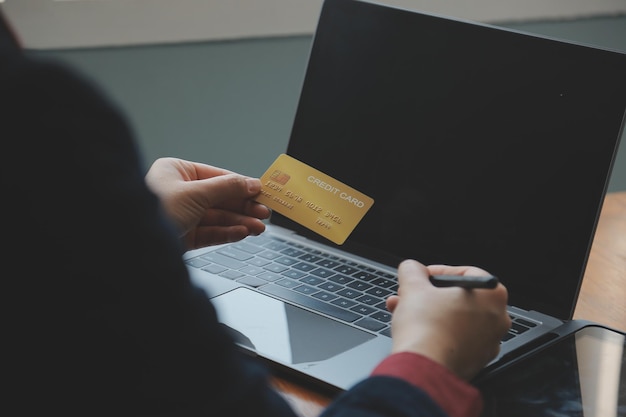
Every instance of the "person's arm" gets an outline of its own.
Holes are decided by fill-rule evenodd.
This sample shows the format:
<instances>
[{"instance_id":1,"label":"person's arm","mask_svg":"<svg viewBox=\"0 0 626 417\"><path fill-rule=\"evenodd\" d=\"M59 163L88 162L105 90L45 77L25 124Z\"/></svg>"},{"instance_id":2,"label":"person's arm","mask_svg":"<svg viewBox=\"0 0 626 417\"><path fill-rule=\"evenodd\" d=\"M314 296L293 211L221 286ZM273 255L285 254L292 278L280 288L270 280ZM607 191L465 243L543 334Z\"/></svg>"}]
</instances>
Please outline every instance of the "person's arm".
<instances>
[{"instance_id":1,"label":"person's arm","mask_svg":"<svg viewBox=\"0 0 626 417\"><path fill-rule=\"evenodd\" d=\"M11 363L3 372L11 386L5 391L9 409L13 406L27 414L124 415L174 415L295 416L291 408L269 383L267 370L242 355L217 320L216 313L207 296L191 284L182 257L177 228L166 218L160 201L147 186L136 145L126 121L112 104L88 81L59 64L37 61L13 53L0 56L0 96L3 202L0 206L4 268L17 273L4 277L11 314L4 332L5 348Z\"/></svg>"},{"instance_id":2,"label":"person's arm","mask_svg":"<svg viewBox=\"0 0 626 417\"><path fill-rule=\"evenodd\" d=\"M372 372L372 376L388 376L401 379L423 391L443 410L451 417L479 417L483 403L479 390L454 374L448 369L425 356L410 352L400 352L391 355L382 361Z\"/></svg>"},{"instance_id":3,"label":"person's arm","mask_svg":"<svg viewBox=\"0 0 626 417\"><path fill-rule=\"evenodd\" d=\"M146 178L150 188L159 195L170 217L175 221L182 233L186 231L193 237L185 239L193 246L237 240L251 234L261 233L264 227L258 219L267 215L266 208L255 203L251 199L259 192L260 186L258 179L243 177L226 170L197 163L171 158L161 158L153 164ZM403 351L390 355L373 371L372 376L386 378L370 378L347 392L337 404L333 403L327 412L358 416L370 408L366 413L374 415L378 405L385 405L388 410L406 407L406 402L393 402L393 397L398 394L398 385L420 404L414 404L406 410L409 415L419 409L422 414L432 409L436 413L443 412L452 417L466 417L477 416L483 404L478 391L447 368L427 357L413 352ZM371 398L361 396L360 391L377 391L376 401L360 404L352 398ZM404 381L394 381L395 392L388 392L389 377Z\"/></svg>"},{"instance_id":4,"label":"person's arm","mask_svg":"<svg viewBox=\"0 0 626 417\"><path fill-rule=\"evenodd\" d=\"M176 226L187 249L194 249L210 245L238 241L250 235L258 235L266 229L262 220L269 217L270 213L268 208L252 200L261 190L260 179L243 176L224 169L200 163L174 158L160 158L155 161L146 175L146 181L151 190L158 195L168 216Z\"/></svg>"},{"instance_id":5,"label":"person's arm","mask_svg":"<svg viewBox=\"0 0 626 417\"><path fill-rule=\"evenodd\" d=\"M230 414L240 416L293 416L293 411L269 384L267 370L240 354L218 321L215 310L206 295L192 285L182 260L178 237L181 231L164 203L147 187L135 142L124 118L93 85L61 66L12 56L6 60L0 58L0 112L3 116L3 155L7 155L1 166L4 203L1 207L2 235L7 270L20 271L19 276L8 278L14 315L5 334L12 365L4 374L13 381L7 396L27 413L41 407L48 413L60 410L67 413L110 414ZM388 415L400 408L406 416L442 415L443 411L426 391L398 377L376 375L355 386L329 407L328 413L339 412L349 416ZM409 278L406 285L401 281L401 298L390 304L394 313L394 349L413 351L418 328L401 317L423 320L409 308L404 308L416 291ZM236 212L247 217L262 217L258 207ZM249 190L228 201L249 200ZM446 349L447 343L434 344L429 352L436 355L438 346ZM450 329L444 328L436 335L447 335ZM422 324L429 324L434 318L426 316Z\"/></svg>"},{"instance_id":6,"label":"person's arm","mask_svg":"<svg viewBox=\"0 0 626 417\"><path fill-rule=\"evenodd\" d=\"M393 352L375 368L371 376L343 395L325 411L324 417L355 416L420 416L477 417L482 412L482 399L478 390L467 382L499 352L501 338L510 326L510 318L506 312L507 291L500 283L495 289L470 290L458 288L435 288L428 280L428 275L488 275L485 271L472 267L453 267L440 265L425 267L417 262L409 260L401 263L398 270L399 288L398 295L390 297L386 303L393 314L392 322Z\"/></svg>"}]
</instances>

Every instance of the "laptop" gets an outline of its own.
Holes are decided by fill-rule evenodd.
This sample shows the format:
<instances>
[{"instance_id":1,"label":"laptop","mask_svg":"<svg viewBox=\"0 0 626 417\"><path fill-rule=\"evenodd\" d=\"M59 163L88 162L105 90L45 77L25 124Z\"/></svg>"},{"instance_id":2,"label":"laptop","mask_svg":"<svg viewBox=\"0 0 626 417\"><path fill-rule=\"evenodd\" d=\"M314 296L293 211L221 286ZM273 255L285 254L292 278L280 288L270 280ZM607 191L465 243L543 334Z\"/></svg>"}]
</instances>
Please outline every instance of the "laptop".
<instances>
[{"instance_id":1,"label":"laptop","mask_svg":"<svg viewBox=\"0 0 626 417\"><path fill-rule=\"evenodd\" d=\"M507 417L602 416L623 417L626 413L626 333L622 331L591 322L578 320L571 320L557 329L559 337L527 353L516 361L474 381L475 385L481 390L484 400L484 411L481 417Z\"/></svg>"},{"instance_id":2,"label":"laptop","mask_svg":"<svg viewBox=\"0 0 626 417\"><path fill-rule=\"evenodd\" d=\"M384 298L397 290L396 268L401 259L412 258L426 264L477 265L498 277L508 288L513 329L502 341L501 354L487 368L494 368L553 335L552 330L571 320L623 126L626 106L626 54L456 19L357 0L325 0L320 13L286 154L373 198L374 203L343 244L338 245L274 211L264 234L238 242L189 252L184 255L193 281L211 296L222 322L243 350L295 375L335 390L346 390L367 375L390 352L390 316L384 307Z\"/></svg>"}]
</instances>

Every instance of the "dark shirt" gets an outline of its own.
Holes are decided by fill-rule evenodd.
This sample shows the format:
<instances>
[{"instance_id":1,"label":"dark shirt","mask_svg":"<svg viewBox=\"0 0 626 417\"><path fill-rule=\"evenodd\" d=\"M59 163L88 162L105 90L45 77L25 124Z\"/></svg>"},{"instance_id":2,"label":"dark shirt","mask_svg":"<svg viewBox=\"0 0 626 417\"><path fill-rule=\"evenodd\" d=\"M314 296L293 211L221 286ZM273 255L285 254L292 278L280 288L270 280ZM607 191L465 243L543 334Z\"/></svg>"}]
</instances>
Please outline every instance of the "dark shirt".
<instances>
[{"instance_id":1,"label":"dark shirt","mask_svg":"<svg viewBox=\"0 0 626 417\"><path fill-rule=\"evenodd\" d=\"M155 195L147 188L136 142L128 122L93 83L58 63L33 58L19 48L0 16L0 123L2 204L0 211L4 289L3 378L5 415L156 416L218 415L264 417L295 416L287 402L271 388L266 368L239 352L218 323L215 310L205 294L191 284L181 257L183 250ZM428 394L442 401L458 391L461 404L477 404L478 394L451 374L436 380L448 371L426 359L412 354L413 369L423 369L423 377L416 380L397 370L393 357L373 375L339 397L323 412L328 416L445 416L444 411ZM453 389L430 383L428 379L450 382Z\"/></svg>"}]
</instances>

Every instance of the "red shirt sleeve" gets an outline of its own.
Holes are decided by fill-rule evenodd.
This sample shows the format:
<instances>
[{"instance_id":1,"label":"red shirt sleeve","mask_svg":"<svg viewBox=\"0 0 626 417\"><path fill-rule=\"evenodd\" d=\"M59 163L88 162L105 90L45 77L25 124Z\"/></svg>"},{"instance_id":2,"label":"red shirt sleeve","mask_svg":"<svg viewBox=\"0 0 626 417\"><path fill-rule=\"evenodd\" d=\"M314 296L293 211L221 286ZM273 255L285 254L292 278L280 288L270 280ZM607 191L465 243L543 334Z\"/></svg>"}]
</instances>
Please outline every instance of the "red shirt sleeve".
<instances>
[{"instance_id":1,"label":"red shirt sleeve","mask_svg":"<svg viewBox=\"0 0 626 417\"><path fill-rule=\"evenodd\" d=\"M482 411L483 405L482 397L478 389L458 377L445 367L424 356L410 352L400 352L389 356L385 359L373 370L372 375L380 375L396 377L404 380L423 390L451 417L478 417Z\"/></svg>"}]
</instances>

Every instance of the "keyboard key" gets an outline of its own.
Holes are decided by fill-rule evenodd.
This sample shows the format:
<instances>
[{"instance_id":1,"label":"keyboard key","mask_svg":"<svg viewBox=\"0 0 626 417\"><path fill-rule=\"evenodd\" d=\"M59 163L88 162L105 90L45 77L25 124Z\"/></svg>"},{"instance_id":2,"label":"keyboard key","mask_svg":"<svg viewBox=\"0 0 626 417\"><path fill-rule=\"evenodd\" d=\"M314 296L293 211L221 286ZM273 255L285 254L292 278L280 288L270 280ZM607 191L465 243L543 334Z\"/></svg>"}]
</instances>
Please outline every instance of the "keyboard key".
<instances>
[{"instance_id":1,"label":"keyboard key","mask_svg":"<svg viewBox=\"0 0 626 417\"><path fill-rule=\"evenodd\" d=\"M285 279L287 278L274 282L277 284L283 287L288 288L294 288L300 285L301 284L297 281L296 281L289 279Z\"/></svg>"},{"instance_id":2,"label":"keyboard key","mask_svg":"<svg viewBox=\"0 0 626 417\"><path fill-rule=\"evenodd\" d=\"M311 275L307 275L299 280L302 282L305 283L315 286L316 286L323 282L324 280L320 278Z\"/></svg>"},{"instance_id":3,"label":"keyboard key","mask_svg":"<svg viewBox=\"0 0 626 417\"><path fill-rule=\"evenodd\" d=\"M373 307L368 306L361 304L358 305L353 307L350 310L360 314L363 315L368 315L376 311Z\"/></svg>"},{"instance_id":4,"label":"keyboard key","mask_svg":"<svg viewBox=\"0 0 626 417\"><path fill-rule=\"evenodd\" d=\"M394 281L379 277L371 281L372 284L378 286L385 288L389 288L393 286L395 283Z\"/></svg>"},{"instance_id":5,"label":"keyboard key","mask_svg":"<svg viewBox=\"0 0 626 417\"><path fill-rule=\"evenodd\" d=\"M362 295L362 293L358 291L354 290L350 288L344 288L344 289L337 292L338 295L351 299L353 299L361 295Z\"/></svg>"},{"instance_id":6,"label":"keyboard key","mask_svg":"<svg viewBox=\"0 0 626 417\"><path fill-rule=\"evenodd\" d=\"M374 307L380 310L388 311L387 310L386 303L386 300L382 300L378 305L377 303Z\"/></svg>"},{"instance_id":7,"label":"keyboard key","mask_svg":"<svg viewBox=\"0 0 626 417\"><path fill-rule=\"evenodd\" d=\"M312 297L319 299L323 301L329 302L337 298L338 297L334 294L324 291L320 291L312 295Z\"/></svg>"},{"instance_id":8,"label":"keyboard key","mask_svg":"<svg viewBox=\"0 0 626 417\"><path fill-rule=\"evenodd\" d=\"M245 276L245 274L235 270L227 270L219 274L219 276L230 279L234 280L235 279Z\"/></svg>"},{"instance_id":9,"label":"keyboard key","mask_svg":"<svg viewBox=\"0 0 626 417\"><path fill-rule=\"evenodd\" d=\"M381 330L387 326L385 324L378 321L369 317L365 317L355 322L354 324L365 329L376 332L377 331Z\"/></svg>"},{"instance_id":10,"label":"keyboard key","mask_svg":"<svg viewBox=\"0 0 626 417\"><path fill-rule=\"evenodd\" d=\"M264 280L256 277L250 276L245 276L245 277L237 279L236 281L238 282L255 288L267 284L267 281Z\"/></svg>"},{"instance_id":11,"label":"keyboard key","mask_svg":"<svg viewBox=\"0 0 626 417\"><path fill-rule=\"evenodd\" d=\"M210 252L200 256L202 258L211 262L233 269L239 269L245 266L246 264L230 257L228 257L216 252Z\"/></svg>"},{"instance_id":12,"label":"keyboard key","mask_svg":"<svg viewBox=\"0 0 626 417\"><path fill-rule=\"evenodd\" d=\"M193 258L186 261L186 264L192 266L196 268L200 268L207 265L211 263L210 261L203 259L199 257L195 257L197 258Z\"/></svg>"},{"instance_id":13,"label":"keyboard key","mask_svg":"<svg viewBox=\"0 0 626 417\"><path fill-rule=\"evenodd\" d=\"M519 318L515 321L518 323L522 325L527 327L532 328L537 326L537 323L522 319L523 318Z\"/></svg>"},{"instance_id":14,"label":"keyboard key","mask_svg":"<svg viewBox=\"0 0 626 417\"><path fill-rule=\"evenodd\" d=\"M211 264L201 268L204 271L214 274L218 274L227 270L229 268L219 265L215 264Z\"/></svg>"},{"instance_id":15,"label":"keyboard key","mask_svg":"<svg viewBox=\"0 0 626 417\"><path fill-rule=\"evenodd\" d=\"M364 291L372 287L372 285L370 284L358 281L354 281L352 282L347 284L347 287L349 287L359 291Z\"/></svg>"},{"instance_id":16,"label":"keyboard key","mask_svg":"<svg viewBox=\"0 0 626 417\"><path fill-rule=\"evenodd\" d=\"M302 262L295 264L292 267L299 270L309 272L315 269L316 267L313 265L308 263Z\"/></svg>"},{"instance_id":17,"label":"keyboard key","mask_svg":"<svg viewBox=\"0 0 626 417\"><path fill-rule=\"evenodd\" d=\"M299 259L303 261L311 263L315 263L321 260L322 258L319 256L314 255L310 253L306 253L308 254L303 255L298 258Z\"/></svg>"},{"instance_id":18,"label":"keyboard key","mask_svg":"<svg viewBox=\"0 0 626 417\"><path fill-rule=\"evenodd\" d=\"M344 287L338 284L331 282L325 281L318 285L319 288L329 291L334 292L341 290Z\"/></svg>"},{"instance_id":19,"label":"keyboard key","mask_svg":"<svg viewBox=\"0 0 626 417\"><path fill-rule=\"evenodd\" d=\"M307 275L306 272L296 270L292 269L289 269L282 273L283 276L294 279L299 279Z\"/></svg>"},{"instance_id":20,"label":"keyboard key","mask_svg":"<svg viewBox=\"0 0 626 417\"><path fill-rule=\"evenodd\" d=\"M338 319L348 322L353 322L360 317L358 314L338 307L333 305L299 293L290 290L273 284L269 284L258 288L259 290L268 294L276 296L283 299L309 308Z\"/></svg>"},{"instance_id":21,"label":"keyboard key","mask_svg":"<svg viewBox=\"0 0 626 417\"><path fill-rule=\"evenodd\" d=\"M381 288L377 287L373 287L366 291L366 294L372 295L372 296L380 298L385 298L392 293L391 292L391 291Z\"/></svg>"},{"instance_id":22,"label":"keyboard key","mask_svg":"<svg viewBox=\"0 0 626 417\"><path fill-rule=\"evenodd\" d=\"M291 266L299 262L297 259L290 257L286 256L282 256L280 257L275 259L274 261L283 265L290 266Z\"/></svg>"},{"instance_id":23,"label":"keyboard key","mask_svg":"<svg viewBox=\"0 0 626 417\"><path fill-rule=\"evenodd\" d=\"M358 273L352 274L352 276L360 280L366 281L370 281L377 277L372 273L367 272L363 271L359 271Z\"/></svg>"},{"instance_id":24,"label":"keyboard key","mask_svg":"<svg viewBox=\"0 0 626 417\"><path fill-rule=\"evenodd\" d=\"M257 254L259 255L257 256L264 258L264 259L273 260L278 258L282 256L280 253L269 250Z\"/></svg>"},{"instance_id":25,"label":"keyboard key","mask_svg":"<svg viewBox=\"0 0 626 417\"><path fill-rule=\"evenodd\" d=\"M303 294L314 294L320 291L318 290L320 289L306 285L301 285L299 286L294 288L294 291L296 291Z\"/></svg>"},{"instance_id":26,"label":"keyboard key","mask_svg":"<svg viewBox=\"0 0 626 417\"><path fill-rule=\"evenodd\" d=\"M265 271L264 270L264 269L254 266L247 266L245 267L240 269L239 271L244 273L248 275L257 275Z\"/></svg>"},{"instance_id":27,"label":"keyboard key","mask_svg":"<svg viewBox=\"0 0 626 417\"><path fill-rule=\"evenodd\" d=\"M525 332L528 330L530 330L530 328L525 326L520 325L517 321L513 321L515 322L512 322L510 330L517 334L520 334Z\"/></svg>"},{"instance_id":28,"label":"keyboard key","mask_svg":"<svg viewBox=\"0 0 626 417\"><path fill-rule=\"evenodd\" d=\"M280 251L283 255L294 257L298 257L299 256L304 255L304 253L303 251L292 248L287 248Z\"/></svg>"},{"instance_id":29,"label":"keyboard key","mask_svg":"<svg viewBox=\"0 0 626 417\"><path fill-rule=\"evenodd\" d=\"M269 272L265 272L257 276L258 277L270 282L276 281L283 278L284 277L280 275L275 273Z\"/></svg>"},{"instance_id":30,"label":"keyboard key","mask_svg":"<svg viewBox=\"0 0 626 417\"><path fill-rule=\"evenodd\" d=\"M275 263L270 263L272 264L265 265L263 268L268 271L276 273L280 273L288 269L288 267L287 266Z\"/></svg>"},{"instance_id":31,"label":"keyboard key","mask_svg":"<svg viewBox=\"0 0 626 417\"><path fill-rule=\"evenodd\" d=\"M264 250L264 248L260 247L260 246L244 242L237 242L231 246L239 250L253 254L259 253L260 252Z\"/></svg>"},{"instance_id":32,"label":"keyboard key","mask_svg":"<svg viewBox=\"0 0 626 417\"><path fill-rule=\"evenodd\" d=\"M380 302L380 298L371 296L372 295L364 294L356 299L356 301L372 306L376 305Z\"/></svg>"},{"instance_id":33,"label":"keyboard key","mask_svg":"<svg viewBox=\"0 0 626 417\"><path fill-rule=\"evenodd\" d=\"M276 237L269 237L266 235L260 235L256 236L248 236L245 240L245 242L258 246L263 246L267 244L268 243L278 240Z\"/></svg>"},{"instance_id":34,"label":"keyboard key","mask_svg":"<svg viewBox=\"0 0 626 417\"><path fill-rule=\"evenodd\" d=\"M329 281L335 282L339 284L345 285L350 282L355 280L354 279L344 275L340 274L336 274L328 278Z\"/></svg>"},{"instance_id":35,"label":"keyboard key","mask_svg":"<svg viewBox=\"0 0 626 417\"><path fill-rule=\"evenodd\" d=\"M391 313L384 311L378 311L371 314L371 317L379 321L386 323L390 322L392 317Z\"/></svg>"},{"instance_id":36,"label":"keyboard key","mask_svg":"<svg viewBox=\"0 0 626 417\"><path fill-rule=\"evenodd\" d=\"M358 269L345 265L341 265L335 268L334 267L334 271L347 275L351 275L359 271Z\"/></svg>"},{"instance_id":37,"label":"keyboard key","mask_svg":"<svg viewBox=\"0 0 626 417\"><path fill-rule=\"evenodd\" d=\"M340 263L339 262L328 259L322 259L322 260L316 263L316 264L326 268L332 269L340 265Z\"/></svg>"},{"instance_id":38,"label":"keyboard key","mask_svg":"<svg viewBox=\"0 0 626 417\"><path fill-rule=\"evenodd\" d=\"M501 341L504 342L508 341L513 338L515 337L515 335L509 332L505 334Z\"/></svg>"},{"instance_id":39,"label":"keyboard key","mask_svg":"<svg viewBox=\"0 0 626 417\"><path fill-rule=\"evenodd\" d=\"M358 304L356 303L358 302L344 298L338 298L332 301L331 302L331 303L340 307L348 309Z\"/></svg>"},{"instance_id":40,"label":"keyboard key","mask_svg":"<svg viewBox=\"0 0 626 417\"><path fill-rule=\"evenodd\" d=\"M232 247L227 247L216 251L220 254L240 261L244 261L252 258L253 256L252 254L242 251L236 249Z\"/></svg>"},{"instance_id":41,"label":"keyboard key","mask_svg":"<svg viewBox=\"0 0 626 417\"><path fill-rule=\"evenodd\" d=\"M270 249L275 251L279 251L283 250L289 246L284 243L280 242L276 240L277 241L272 241L265 245L264 246L266 249Z\"/></svg>"},{"instance_id":42,"label":"keyboard key","mask_svg":"<svg viewBox=\"0 0 626 417\"><path fill-rule=\"evenodd\" d=\"M260 257L255 257L251 259L246 261L246 263L253 266L260 267L264 266L271 262L270 260Z\"/></svg>"},{"instance_id":43,"label":"keyboard key","mask_svg":"<svg viewBox=\"0 0 626 417\"><path fill-rule=\"evenodd\" d=\"M336 273L328 269L322 268L318 268L310 271L311 274L314 275L324 278L328 278Z\"/></svg>"}]
</instances>

